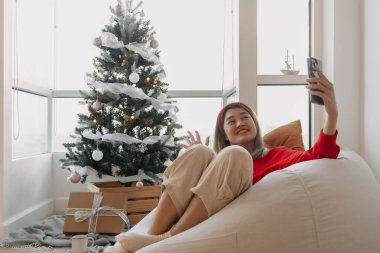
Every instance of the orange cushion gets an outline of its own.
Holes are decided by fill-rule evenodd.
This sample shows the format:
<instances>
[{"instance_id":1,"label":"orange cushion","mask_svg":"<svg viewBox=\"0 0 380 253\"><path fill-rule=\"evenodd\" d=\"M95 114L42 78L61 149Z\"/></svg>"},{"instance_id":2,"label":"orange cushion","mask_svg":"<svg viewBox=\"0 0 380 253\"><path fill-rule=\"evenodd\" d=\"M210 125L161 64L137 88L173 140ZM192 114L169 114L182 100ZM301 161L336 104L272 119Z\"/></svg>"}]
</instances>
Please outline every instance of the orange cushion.
<instances>
[{"instance_id":1,"label":"orange cushion","mask_svg":"<svg viewBox=\"0 0 380 253\"><path fill-rule=\"evenodd\" d=\"M286 124L278 127L269 132L263 136L264 141L267 145L269 147L285 146L292 149L304 151L305 150L302 137L302 131L300 119Z\"/></svg>"}]
</instances>

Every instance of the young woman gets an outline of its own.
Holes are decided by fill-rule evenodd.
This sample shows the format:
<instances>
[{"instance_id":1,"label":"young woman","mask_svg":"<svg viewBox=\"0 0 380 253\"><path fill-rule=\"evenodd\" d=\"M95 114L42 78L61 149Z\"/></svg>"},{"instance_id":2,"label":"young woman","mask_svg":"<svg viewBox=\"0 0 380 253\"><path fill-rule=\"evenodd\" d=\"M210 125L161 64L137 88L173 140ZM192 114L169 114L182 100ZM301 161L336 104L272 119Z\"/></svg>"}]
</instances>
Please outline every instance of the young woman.
<instances>
[{"instance_id":1,"label":"young woman","mask_svg":"<svg viewBox=\"0 0 380 253\"><path fill-rule=\"evenodd\" d=\"M309 94L322 97L327 115L324 127L321 131L319 138L311 149L304 151L297 151L284 147L279 147L267 149L263 143L260 128L255 113L245 103L237 102L226 105L218 114L215 131L214 150L207 147L209 139L208 137L204 146L197 131L195 137L189 132L187 144L181 144L187 150L181 155L166 169L162 186L163 192L156 210L155 216L147 235L130 232L122 233L116 237L117 242L114 246L106 248L104 252L134 252L146 246L182 232L200 223L220 210L264 177L271 172L282 169L298 162L322 158L337 158L341 148L336 144L337 132L336 127L338 114L333 85L317 68L320 78L307 78Z\"/></svg>"}]
</instances>

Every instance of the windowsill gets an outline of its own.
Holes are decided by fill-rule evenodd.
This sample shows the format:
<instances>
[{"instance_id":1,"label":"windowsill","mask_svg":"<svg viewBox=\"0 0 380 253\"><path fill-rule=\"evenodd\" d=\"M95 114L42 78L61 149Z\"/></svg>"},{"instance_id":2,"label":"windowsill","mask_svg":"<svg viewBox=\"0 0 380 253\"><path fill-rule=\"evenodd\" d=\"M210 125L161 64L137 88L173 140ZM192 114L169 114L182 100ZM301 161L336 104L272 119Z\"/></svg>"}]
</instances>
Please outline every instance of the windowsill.
<instances>
[{"instance_id":1,"label":"windowsill","mask_svg":"<svg viewBox=\"0 0 380 253\"><path fill-rule=\"evenodd\" d=\"M12 162L25 160L32 159L37 159L42 158L48 156L49 156L53 153L44 153L42 154L34 154L26 156L14 157L12 157Z\"/></svg>"}]
</instances>

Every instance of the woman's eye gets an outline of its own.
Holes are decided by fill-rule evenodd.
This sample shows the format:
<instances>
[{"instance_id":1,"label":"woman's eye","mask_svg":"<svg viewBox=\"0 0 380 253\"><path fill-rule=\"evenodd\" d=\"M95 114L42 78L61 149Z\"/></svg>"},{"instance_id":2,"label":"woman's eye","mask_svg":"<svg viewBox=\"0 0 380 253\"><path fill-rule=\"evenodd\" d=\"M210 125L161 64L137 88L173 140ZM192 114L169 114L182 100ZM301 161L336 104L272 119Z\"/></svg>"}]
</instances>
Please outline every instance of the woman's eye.
<instances>
[{"instance_id":1,"label":"woman's eye","mask_svg":"<svg viewBox=\"0 0 380 253\"><path fill-rule=\"evenodd\" d=\"M230 125L235 123L235 121L228 121L229 126Z\"/></svg>"}]
</instances>

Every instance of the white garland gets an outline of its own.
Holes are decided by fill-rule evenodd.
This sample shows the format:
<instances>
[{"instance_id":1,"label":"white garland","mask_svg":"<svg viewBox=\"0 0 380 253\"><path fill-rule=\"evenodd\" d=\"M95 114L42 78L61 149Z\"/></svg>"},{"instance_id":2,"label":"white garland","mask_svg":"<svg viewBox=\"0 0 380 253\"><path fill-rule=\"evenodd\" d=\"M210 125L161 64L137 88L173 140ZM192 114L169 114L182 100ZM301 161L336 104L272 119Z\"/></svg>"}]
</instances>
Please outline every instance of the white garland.
<instances>
[{"instance_id":1,"label":"white garland","mask_svg":"<svg viewBox=\"0 0 380 253\"><path fill-rule=\"evenodd\" d=\"M102 135L98 132L95 134L91 132L87 129L86 129L82 132L82 136L88 139L96 140L100 140L102 137Z\"/></svg>"},{"instance_id":2,"label":"white garland","mask_svg":"<svg viewBox=\"0 0 380 253\"><path fill-rule=\"evenodd\" d=\"M100 140L108 142L120 141L125 143L128 144L143 143L149 145L159 142L159 141L166 142L166 145L171 147L175 146L174 140L172 136L167 135L157 136L150 136L142 140L132 137L126 134L120 133L116 133L101 135L98 131L96 134L92 133L89 129L85 129L82 133L82 136L88 139L96 140Z\"/></svg>"},{"instance_id":3,"label":"white garland","mask_svg":"<svg viewBox=\"0 0 380 253\"><path fill-rule=\"evenodd\" d=\"M102 44L102 46L110 48L117 49L125 47L129 50L139 54L143 58L148 61L154 62L156 64L160 64L159 58L150 50L150 47L147 47L145 43L137 43L133 42L128 44L129 45L125 45L120 41L118 39L115 35L109 32L103 32L100 37Z\"/></svg>"},{"instance_id":4,"label":"white garland","mask_svg":"<svg viewBox=\"0 0 380 253\"><path fill-rule=\"evenodd\" d=\"M120 41L118 40L116 36L111 33L107 32L103 32L100 37L102 44L102 46L110 48L117 49L124 47L124 44Z\"/></svg>"},{"instance_id":5,"label":"white garland","mask_svg":"<svg viewBox=\"0 0 380 253\"><path fill-rule=\"evenodd\" d=\"M133 51L138 54L145 59L145 60L150 61L156 64L160 64L159 58L152 52L151 51L150 49L146 48L146 44L142 43L137 43L133 42L126 45L124 46L131 51Z\"/></svg>"},{"instance_id":6,"label":"white garland","mask_svg":"<svg viewBox=\"0 0 380 253\"><path fill-rule=\"evenodd\" d=\"M116 94L124 94L130 97L142 100L146 100L150 101L153 106L156 110L163 110L168 111L170 118L175 122L179 121L176 115L176 112L178 109L176 105L167 103L164 101L160 101L154 98L150 97L143 92L142 89L128 85L120 83L104 83L99 81L95 81L95 79L91 77L87 77L87 83L91 86L99 91L100 93L109 92Z\"/></svg>"},{"instance_id":7,"label":"white garland","mask_svg":"<svg viewBox=\"0 0 380 253\"><path fill-rule=\"evenodd\" d=\"M144 139L145 140L140 140L136 138L130 136L126 134L118 133L114 133L112 134L106 134L102 136L102 140L105 141L109 141L111 142L116 141L120 141L125 143L128 144L142 143L149 144L153 144L166 139L170 136L165 135L161 136L150 136Z\"/></svg>"},{"instance_id":8,"label":"white garland","mask_svg":"<svg viewBox=\"0 0 380 253\"><path fill-rule=\"evenodd\" d=\"M147 180L152 182L156 182L158 181L154 178L145 174L143 170L139 168L138 174L136 175L125 177L118 177L117 174L120 170L120 167L112 165L112 171L113 175L108 177L110 177L117 178L121 183L125 183L134 182L141 180ZM82 176L86 175L96 177L98 176L98 172L96 170L89 166L82 167L77 165L73 165L69 166L64 166L73 173L75 172ZM162 173L158 173L154 175L157 177L155 178L160 178L160 179L164 178ZM172 163L169 159L168 161L166 161L164 165L168 166Z\"/></svg>"}]
</instances>

